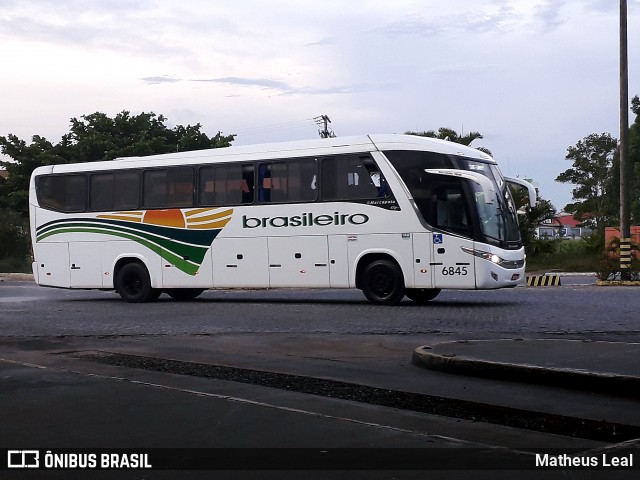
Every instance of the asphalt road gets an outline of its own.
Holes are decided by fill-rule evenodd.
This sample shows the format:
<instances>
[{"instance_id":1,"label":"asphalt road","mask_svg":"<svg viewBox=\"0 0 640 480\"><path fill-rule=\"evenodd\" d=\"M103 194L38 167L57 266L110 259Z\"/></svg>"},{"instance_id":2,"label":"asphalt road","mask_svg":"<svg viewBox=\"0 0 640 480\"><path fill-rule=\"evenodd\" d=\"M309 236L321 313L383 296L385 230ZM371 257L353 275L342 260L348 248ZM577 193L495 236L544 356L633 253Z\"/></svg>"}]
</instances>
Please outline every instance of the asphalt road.
<instances>
[{"instance_id":1,"label":"asphalt road","mask_svg":"<svg viewBox=\"0 0 640 480\"><path fill-rule=\"evenodd\" d=\"M631 288L601 287L577 284L591 279L582 277L564 278L562 287L524 287L493 291L444 291L428 306L417 306L407 299L398 307L382 307L369 304L357 290L234 290L208 291L193 302L176 302L163 295L158 302L139 305L127 304L112 292L48 289L39 287L30 282L0 282L0 322L3 336L173 335L178 334L253 333L345 334L350 335L433 335L456 339L522 336L528 338L565 337L579 339L606 340L620 338L629 341L640 341L640 317L637 313L637 289Z\"/></svg>"},{"instance_id":2,"label":"asphalt road","mask_svg":"<svg viewBox=\"0 0 640 480\"><path fill-rule=\"evenodd\" d=\"M176 302L163 295L157 303L128 305L111 292L44 289L29 282L1 281L0 290L0 448L24 448L271 447L324 449L389 447L454 450L460 452L460 469L475 450L505 451L529 463L535 449L552 448L589 452L602 448L618 448L640 429L637 399L512 382L458 376L424 370L411 365L411 354L417 346L460 339L541 338L640 342L637 288L597 287L580 277L563 279L562 287L534 287L482 292L448 291L427 306L416 306L407 300L397 307L370 306L359 291L317 290L244 290L208 291L193 302ZM531 468L518 474L520 478L592 478L629 478L629 471L583 472L568 468L541 472ZM424 478L420 475L400 469L366 473L357 478ZM280 473L270 478L346 478L323 475ZM129 478L177 478L167 473L155 471ZM575 426L599 424L612 428L605 435L598 427L586 432ZM495 478L495 472L479 471L473 478ZM64 470L60 475L54 478L73 478ZM465 470L457 478L469 478ZM236 471L227 478L239 478Z\"/></svg>"}]
</instances>

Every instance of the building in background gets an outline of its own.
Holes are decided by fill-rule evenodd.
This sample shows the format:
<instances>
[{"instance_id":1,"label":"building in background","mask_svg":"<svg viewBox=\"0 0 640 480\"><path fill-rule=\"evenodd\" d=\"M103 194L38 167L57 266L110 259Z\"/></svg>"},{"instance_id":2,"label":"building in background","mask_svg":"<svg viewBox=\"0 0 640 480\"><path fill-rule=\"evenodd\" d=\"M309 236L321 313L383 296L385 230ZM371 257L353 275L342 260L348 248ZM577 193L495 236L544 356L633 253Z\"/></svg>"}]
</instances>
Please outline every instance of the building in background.
<instances>
[{"instance_id":1,"label":"building in background","mask_svg":"<svg viewBox=\"0 0 640 480\"><path fill-rule=\"evenodd\" d=\"M536 232L539 239L553 239L558 238L578 240L593 234L593 229L587 227L581 226L581 222L573 218L573 215L561 212L560 214L553 218L545 221L539 225Z\"/></svg>"}]
</instances>

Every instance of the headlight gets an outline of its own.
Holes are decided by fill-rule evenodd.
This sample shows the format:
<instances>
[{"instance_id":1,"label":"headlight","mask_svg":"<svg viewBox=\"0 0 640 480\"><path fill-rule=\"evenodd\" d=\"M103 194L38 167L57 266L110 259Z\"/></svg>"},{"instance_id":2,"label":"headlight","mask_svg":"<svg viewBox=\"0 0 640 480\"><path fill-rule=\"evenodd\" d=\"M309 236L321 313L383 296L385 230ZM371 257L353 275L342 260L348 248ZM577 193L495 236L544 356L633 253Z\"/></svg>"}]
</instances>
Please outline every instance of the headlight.
<instances>
[{"instance_id":1,"label":"headlight","mask_svg":"<svg viewBox=\"0 0 640 480\"><path fill-rule=\"evenodd\" d=\"M473 255L491 262L500 266L507 269L514 269L521 268L524 264L524 260L506 260L493 253L466 247L461 247L464 252Z\"/></svg>"}]
</instances>

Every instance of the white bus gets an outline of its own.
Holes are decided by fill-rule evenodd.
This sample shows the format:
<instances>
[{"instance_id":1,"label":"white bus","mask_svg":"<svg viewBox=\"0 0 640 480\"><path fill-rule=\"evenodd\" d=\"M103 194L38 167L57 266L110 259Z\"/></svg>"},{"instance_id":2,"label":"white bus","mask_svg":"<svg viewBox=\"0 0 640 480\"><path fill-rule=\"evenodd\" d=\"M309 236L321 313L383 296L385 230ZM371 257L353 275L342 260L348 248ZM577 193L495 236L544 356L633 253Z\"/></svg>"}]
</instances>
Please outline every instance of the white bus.
<instances>
[{"instance_id":1,"label":"white bus","mask_svg":"<svg viewBox=\"0 0 640 480\"><path fill-rule=\"evenodd\" d=\"M493 158L477 150L447 141L405 135L372 135L193 151L98 162L37 167L30 182L30 216L34 258L33 271L37 283L44 286L89 289L115 289L124 300L137 303L155 300L164 292L175 299L188 300L211 288L358 288L374 304L396 305L405 295L419 304L434 299L441 289L492 289L515 286L524 280L525 256L517 225L516 211L508 187ZM527 184L533 199L536 192Z\"/></svg>"}]
</instances>

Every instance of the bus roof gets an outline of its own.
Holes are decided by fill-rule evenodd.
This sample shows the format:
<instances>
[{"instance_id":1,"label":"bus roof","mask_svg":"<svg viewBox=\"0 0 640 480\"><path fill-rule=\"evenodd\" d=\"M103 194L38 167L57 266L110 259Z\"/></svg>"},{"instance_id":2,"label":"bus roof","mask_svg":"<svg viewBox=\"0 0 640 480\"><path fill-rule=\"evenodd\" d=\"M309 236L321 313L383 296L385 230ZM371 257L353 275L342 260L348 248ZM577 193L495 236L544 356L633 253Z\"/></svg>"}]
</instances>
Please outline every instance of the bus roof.
<instances>
[{"instance_id":1,"label":"bus roof","mask_svg":"<svg viewBox=\"0 0 640 480\"><path fill-rule=\"evenodd\" d=\"M88 171L121 168L142 167L161 166L163 162L170 164L185 164L234 161L251 161L265 159L289 158L299 156L327 155L392 150L421 150L463 156L493 163L496 163L490 156L476 149L444 140L410 135L386 134L367 135L260 144L189 151L146 156L120 157L111 161L87 162L72 164L64 164L38 168L36 174L71 172L81 170Z\"/></svg>"}]
</instances>

